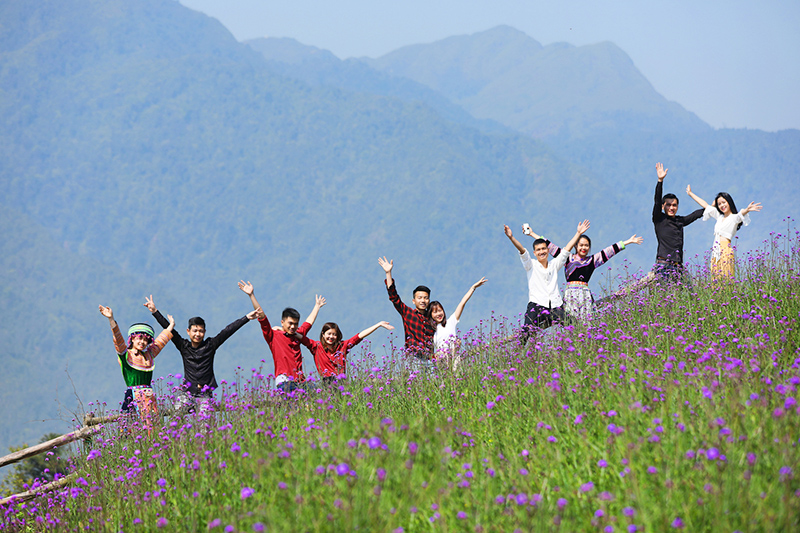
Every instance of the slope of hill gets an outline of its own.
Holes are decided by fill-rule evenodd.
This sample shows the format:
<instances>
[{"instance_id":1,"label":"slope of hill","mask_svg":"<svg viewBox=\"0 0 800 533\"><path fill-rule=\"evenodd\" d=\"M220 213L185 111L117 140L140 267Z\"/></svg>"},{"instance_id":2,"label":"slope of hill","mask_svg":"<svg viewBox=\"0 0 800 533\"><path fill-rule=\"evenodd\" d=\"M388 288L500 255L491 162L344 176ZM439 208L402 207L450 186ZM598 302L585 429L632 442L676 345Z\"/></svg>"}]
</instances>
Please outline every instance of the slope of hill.
<instances>
[{"instance_id":1,"label":"slope of hill","mask_svg":"<svg viewBox=\"0 0 800 533\"><path fill-rule=\"evenodd\" d=\"M77 384L80 398L118 404L122 382L97 304L111 305L125 324L143 318L143 298L152 292L162 310L175 314L180 330L189 316L205 316L211 333L249 310L248 299L235 288L239 278L251 279L268 315L275 318L287 304L308 312L317 293L329 300L320 320L336 319L347 333L386 318L400 325L386 295L376 256L393 256L401 295L421 281L433 287L435 297L453 306L472 282L486 274L492 283L464 315L466 327L491 313L514 314L525 308L524 275L502 232L502 223L517 224L545 208L553 237L568 236L578 217L571 204L591 205L615 191L588 187L587 173L556 158L542 144L515 135L491 136L446 120L426 105L308 85L276 74L255 51L237 42L217 22L168 0L68 1L0 4L0 124L0 177L4 191L0 203L10 215L2 218L9 269L2 283L9 302L0 313L4 336L3 357L15 370L16 390L33 388L46 400L65 367L91 369ZM270 358L257 327L249 326L227 343L217 360L218 377L232 379L238 366L247 370ZM53 411L19 391L3 405L3 415L16 439L0 442L0 448L33 440L50 428L30 427L26 421L54 417ZM52 334L18 343L13 335L28 331L36 317ZM173 347L161 356L171 363L160 369L179 369ZM49 287L47 301L23 287ZM376 336L373 346L381 354L383 338Z\"/></svg>"},{"instance_id":2,"label":"slope of hill","mask_svg":"<svg viewBox=\"0 0 800 533\"><path fill-rule=\"evenodd\" d=\"M368 64L387 73L412 79L437 90L479 118L490 118L537 138L578 138L614 130L703 132L711 129L693 114L658 94L622 50L608 42L588 46L576 47L563 43L544 46L523 33L506 25L472 35L451 37L431 44L407 46L376 59L362 59Z\"/></svg>"},{"instance_id":3,"label":"slope of hill","mask_svg":"<svg viewBox=\"0 0 800 533\"><path fill-rule=\"evenodd\" d=\"M379 71L356 59L341 60L328 51L305 45L291 38L262 38L245 41L247 45L263 55L272 70L284 76L301 80L313 86L334 87L345 91L397 98L407 102L419 102L434 110L445 119L481 130L487 133L500 133L511 134L512 130L493 120L479 120L438 92L409 78L393 76Z\"/></svg>"}]
</instances>

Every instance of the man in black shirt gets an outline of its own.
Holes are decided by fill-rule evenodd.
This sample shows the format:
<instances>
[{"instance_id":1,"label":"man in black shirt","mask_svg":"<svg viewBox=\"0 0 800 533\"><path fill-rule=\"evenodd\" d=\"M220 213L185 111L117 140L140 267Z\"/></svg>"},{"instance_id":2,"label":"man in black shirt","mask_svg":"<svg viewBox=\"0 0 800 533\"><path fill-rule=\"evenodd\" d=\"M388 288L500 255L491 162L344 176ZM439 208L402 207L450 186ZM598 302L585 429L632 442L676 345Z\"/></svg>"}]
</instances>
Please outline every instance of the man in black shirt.
<instances>
[{"instance_id":1,"label":"man in black shirt","mask_svg":"<svg viewBox=\"0 0 800 533\"><path fill-rule=\"evenodd\" d=\"M678 204L678 199L674 194L668 193L662 197L663 189L663 183L668 171L660 162L656 166L658 181L655 190L652 218L658 243L656 262L653 270L658 278L674 280L682 278L685 272L683 261L684 227L692 223L703 215L703 208L699 209L686 216L677 216Z\"/></svg>"},{"instance_id":2,"label":"man in black shirt","mask_svg":"<svg viewBox=\"0 0 800 533\"><path fill-rule=\"evenodd\" d=\"M218 386L214 373L214 360L217 349L231 336L247 322L256 318L259 310L255 310L225 327L217 336L205 339L205 322L201 317L194 317L189 319L187 333L189 339L183 338L174 330L172 340L182 357L184 369L184 382L175 399L176 411L181 415L196 409L200 415L210 411L212 406L212 392ZM166 320L156 307L151 294L144 304L160 324Z\"/></svg>"}]
</instances>

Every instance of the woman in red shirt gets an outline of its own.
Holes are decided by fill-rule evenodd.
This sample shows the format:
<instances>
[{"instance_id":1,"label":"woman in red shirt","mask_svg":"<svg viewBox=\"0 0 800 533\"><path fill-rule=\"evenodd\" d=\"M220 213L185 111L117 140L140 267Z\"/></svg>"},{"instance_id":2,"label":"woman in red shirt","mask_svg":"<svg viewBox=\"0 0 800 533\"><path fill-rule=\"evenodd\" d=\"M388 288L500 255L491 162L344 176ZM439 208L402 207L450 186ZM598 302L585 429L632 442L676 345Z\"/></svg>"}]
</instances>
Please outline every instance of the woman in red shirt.
<instances>
[{"instance_id":1,"label":"woman in red shirt","mask_svg":"<svg viewBox=\"0 0 800 533\"><path fill-rule=\"evenodd\" d=\"M324 384L331 384L340 376L344 375L346 371L346 359L348 351L355 346L362 340L380 327L390 330L395 329L388 322L382 321L362 331L344 342L342 332L336 323L328 322L322 326L319 342L310 339L305 335L300 342L308 348L314 357L316 366Z\"/></svg>"}]
</instances>

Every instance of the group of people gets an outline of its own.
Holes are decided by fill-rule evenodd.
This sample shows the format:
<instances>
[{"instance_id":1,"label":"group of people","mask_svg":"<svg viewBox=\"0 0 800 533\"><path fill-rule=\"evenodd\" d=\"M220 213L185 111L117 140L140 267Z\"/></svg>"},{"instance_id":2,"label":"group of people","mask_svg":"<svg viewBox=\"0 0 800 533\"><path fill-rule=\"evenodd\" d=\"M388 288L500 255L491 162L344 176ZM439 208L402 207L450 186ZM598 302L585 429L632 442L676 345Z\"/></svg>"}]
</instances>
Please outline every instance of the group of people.
<instances>
[{"instance_id":1,"label":"group of people","mask_svg":"<svg viewBox=\"0 0 800 533\"><path fill-rule=\"evenodd\" d=\"M253 311L229 324L216 337L206 338L205 320L197 316L189 320L185 339L175 331L173 316L159 313L151 294L144 304L164 330L157 336L149 324L137 323L129 328L126 342L110 308L100 305L98 310L108 319L126 387L122 411L137 414L147 428L151 428L157 405L151 384L155 358L171 339L183 359L184 381L176 396L176 406L179 413L196 412L203 415L212 409L213 391L218 386L213 372L216 350L248 321L257 319L273 357L275 382L278 389L288 393L301 387L305 379L300 345L305 346L311 353L323 382L328 383L345 377L348 351L379 328L394 329L387 321L378 322L346 340L337 324L329 321L322 326L318 342L309 338L308 334L326 300L317 295L314 307L304 322L300 323L300 313L294 308L284 308L279 327L273 327L256 299L253 284L240 280L239 287L251 300ZM595 302L587 284L595 270L631 244L641 244L644 240L635 234L626 240L615 243L590 256L591 240L585 233L590 227L589 220L579 223L571 240L562 248L532 230L528 224L523 224L523 233L533 238L532 248L535 261L508 226L504 226L504 233L518 251L528 282L528 303L521 332L523 344L538 332L566 319L588 321ZM663 283L684 279L683 248L683 228L700 218L716 220L710 270L715 279L728 279L734 275L734 253L731 241L740 227L750 223L749 213L760 211L762 205L752 202L740 212L729 194L720 192L711 205L699 197L687 186L686 193L702 207L686 216L677 215L678 199L674 194L663 194L663 183L668 171L658 162L652 220L658 245L653 277ZM389 299L401 317L404 330L404 348L414 369L424 371L443 361L455 370L459 364L457 326L466 304L478 288L488 282L484 276L471 286L449 318L440 302L430 300L430 288L420 284L412 292L413 307L404 304L398 293L393 274L393 261L382 257L378 261L385 274L385 283ZM558 271L564 267L567 284L563 299L558 284Z\"/></svg>"}]
</instances>

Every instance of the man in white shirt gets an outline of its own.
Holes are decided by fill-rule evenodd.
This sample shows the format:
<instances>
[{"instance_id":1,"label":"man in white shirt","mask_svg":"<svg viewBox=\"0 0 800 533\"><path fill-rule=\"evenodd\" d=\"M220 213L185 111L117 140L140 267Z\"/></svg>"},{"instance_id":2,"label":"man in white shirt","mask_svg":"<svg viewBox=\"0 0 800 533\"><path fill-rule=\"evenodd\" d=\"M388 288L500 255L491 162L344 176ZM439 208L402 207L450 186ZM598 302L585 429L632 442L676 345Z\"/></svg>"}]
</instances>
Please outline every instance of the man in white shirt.
<instances>
[{"instance_id":1,"label":"man in white shirt","mask_svg":"<svg viewBox=\"0 0 800 533\"><path fill-rule=\"evenodd\" d=\"M529 253L513 235L509 226L504 225L504 232L511 242L519 252L522 264L526 271L529 293L529 301L525 315L522 337L523 345L537 330L551 327L554 318L558 321L564 320L563 301L558 285L558 270L564 267L569 257L569 251L574 247L581 235L590 228L589 220L585 220L578 225L576 233L563 250L552 262L548 261L548 248L545 238L537 238L532 245L536 261L533 261Z\"/></svg>"}]
</instances>

